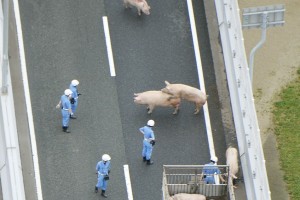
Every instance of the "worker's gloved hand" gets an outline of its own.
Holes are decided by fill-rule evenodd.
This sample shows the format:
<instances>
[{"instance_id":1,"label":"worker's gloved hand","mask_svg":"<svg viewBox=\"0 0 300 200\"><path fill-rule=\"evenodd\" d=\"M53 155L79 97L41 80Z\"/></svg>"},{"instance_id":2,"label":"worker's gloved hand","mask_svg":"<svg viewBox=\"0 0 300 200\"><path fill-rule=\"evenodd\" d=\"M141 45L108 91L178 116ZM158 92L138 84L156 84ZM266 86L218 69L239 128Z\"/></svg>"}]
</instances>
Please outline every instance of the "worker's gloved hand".
<instances>
[{"instance_id":1,"label":"worker's gloved hand","mask_svg":"<svg viewBox=\"0 0 300 200\"><path fill-rule=\"evenodd\" d=\"M110 172L110 170L108 170L108 175Z\"/></svg>"}]
</instances>

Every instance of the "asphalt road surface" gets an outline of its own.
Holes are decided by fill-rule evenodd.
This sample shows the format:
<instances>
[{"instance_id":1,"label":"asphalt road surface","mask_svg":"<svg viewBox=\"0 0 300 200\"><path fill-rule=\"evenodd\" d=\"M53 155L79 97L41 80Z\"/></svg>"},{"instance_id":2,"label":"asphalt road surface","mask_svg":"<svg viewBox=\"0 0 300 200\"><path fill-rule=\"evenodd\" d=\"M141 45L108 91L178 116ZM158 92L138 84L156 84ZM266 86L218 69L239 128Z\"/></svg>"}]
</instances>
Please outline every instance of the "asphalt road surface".
<instances>
[{"instance_id":1,"label":"asphalt road surface","mask_svg":"<svg viewBox=\"0 0 300 200\"><path fill-rule=\"evenodd\" d=\"M58 199L71 200L99 199L100 194L94 194L94 188L96 181L95 167L104 152L111 155L112 170L107 192L109 199L127 199L127 195L123 167L127 163L129 167L134 200L161 200L162 165L167 164L205 164L210 160L203 111L193 116L194 106L191 102L182 102L180 113L174 117L172 108L156 108L152 115L148 115L145 106L133 104L133 93L148 90L159 90L165 86L164 79L174 83L183 83L200 88L198 78L186 1L167 0L163 1L147 1L151 7L151 15L137 16L136 9L125 9L121 1L99 0L81 1L77 0L61 1L56 0L46 1L29 0L20 2L20 7L29 82L39 158L43 196L44 200L54 200ZM225 164L224 153L226 147L221 120L220 107L216 85L203 3L202 1L194 1L193 3L207 94L209 95L208 103L216 151L220 164ZM55 107L64 91L68 87L72 78L80 81L79 90L81 94L77 113L78 119L70 121L70 134L62 133L61 128L61 113ZM155 132L157 141L152 156L155 165L147 166L143 163L141 154L143 137L138 129L146 123L149 118L156 121ZM109 25L116 72L116 77L110 77L102 20L102 16L107 16Z\"/></svg>"}]
</instances>

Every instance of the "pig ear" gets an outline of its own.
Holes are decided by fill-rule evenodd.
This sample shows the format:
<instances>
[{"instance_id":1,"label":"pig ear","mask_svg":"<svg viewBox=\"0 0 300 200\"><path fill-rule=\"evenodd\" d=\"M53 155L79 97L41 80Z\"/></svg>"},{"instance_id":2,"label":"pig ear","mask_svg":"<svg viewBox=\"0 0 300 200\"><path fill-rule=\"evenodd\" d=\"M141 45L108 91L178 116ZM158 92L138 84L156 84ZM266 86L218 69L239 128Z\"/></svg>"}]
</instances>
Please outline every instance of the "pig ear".
<instances>
[{"instance_id":1,"label":"pig ear","mask_svg":"<svg viewBox=\"0 0 300 200\"><path fill-rule=\"evenodd\" d=\"M167 85L169 85L171 84L167 81L165 81L166 86Z\"/></svg>"}]
</instances>

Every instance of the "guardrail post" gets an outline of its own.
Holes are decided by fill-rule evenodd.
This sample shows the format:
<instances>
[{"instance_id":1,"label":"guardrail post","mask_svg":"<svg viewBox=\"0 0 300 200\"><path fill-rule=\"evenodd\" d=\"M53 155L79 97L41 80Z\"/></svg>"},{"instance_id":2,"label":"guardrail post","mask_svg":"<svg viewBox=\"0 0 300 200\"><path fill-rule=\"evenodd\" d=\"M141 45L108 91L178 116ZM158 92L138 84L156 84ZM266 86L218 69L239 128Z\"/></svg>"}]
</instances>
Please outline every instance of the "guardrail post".
<instances>
[{"instance_id":1,"label":"guardrail post","mask_svg":"<svg viewBox=\"0 0 300 200\"><path fill-rule=\"evenodd\" d=\"M264 12L262 16L263 17L262 24L262 30L261 39L257 45L251 50L249 60L250 77L250 78L253 84L253 70L254 56L255 52L263 45L266 40L267 24L267 12Z\"/></svg>"},{"instance_id":2,"label":"guardrail post","mask_svg":"<svg viewBox=\"0 0 300 200\"><path fill-rule=\"evenodd\" d=\"M246 29L255 28L261 28L262 30L262 34L261 39L259 42L251 51L249 59L250 77L250 78L253 83L253 69L254 55L256 51L257 50L262 46L266 39L266 30L268 27L277 26L281 26L285 23L284 20L284 14L285 10L284 5L280 4L281 5L276 5L266 6L247 8L243 9L243 19L242 28L248 28Z\"/></svg>"}]
</instances>

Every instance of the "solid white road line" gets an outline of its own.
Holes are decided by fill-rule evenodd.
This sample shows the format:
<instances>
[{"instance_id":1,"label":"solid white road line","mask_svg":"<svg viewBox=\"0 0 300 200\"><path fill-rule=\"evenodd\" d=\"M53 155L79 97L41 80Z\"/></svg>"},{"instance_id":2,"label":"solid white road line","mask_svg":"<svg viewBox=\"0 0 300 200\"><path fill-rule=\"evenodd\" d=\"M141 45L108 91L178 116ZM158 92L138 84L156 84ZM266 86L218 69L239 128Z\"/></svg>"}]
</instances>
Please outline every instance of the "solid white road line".
<instances>
[{"instance_id":1,"label":"solid white road line","mask_svg":"<svg viewBox=\"0 0 300 200\"><path fill-rule=\"evenodd\" d=\"M204 79L200 53L199 46L196 29L194 15L193 9L192 0L187 0L187 2L189 14L191 29L193 41L194 49L196 60L198 74L200 86L200 89L206 94L205 88L205 84ZM203 107L205 119L207 134L209 146L210 154L210 156L215 156L215 151L212 133L211 128L210 118L209 113L208 106L208 102L206 102L206 103Z\"/></svg>"},{"instance_id":2,"label":"solid white road line","mask_svg":"<svg viewBox=\"0 0 300 200\"><path fill-rule=\"evenodd\" d=\"M128 199L129 200L133 200L133 196L132 191L131 183L129 171L129 167L128 165L124 165L124 172L126 184Z\"/></svg>"},{"instance_id":3,"label":"solid white road line","mask_svg":"<svg viewBox=\"0 0 300 200\"><path fill-rule=\"evenodd\" d=\"M110 35L109 30L108 21L107 16L103 16L102 18L103 20L103 24L105 36L106 42L107 51L109 64L110 70L111 77L112 76L116 76L114 63L112 50L111 43Z\"/></svg>"},{"instance_id":4,"label":"solid white road line","mask_svg":"<svg viewBox=\"0 0 300 200\"><path fill-rule=\"evenodd\" d=\"M37 194L38 200L42 200L43 199L42 192L40 176L39 164L38 157L35 134L31 102L30 95L27 72L25 54L24 49L23 38L21 22L18 0L13 0L15 15L17 31L17 36L18 40L21 66L22 75L24 88L25 95L25 99L27 111L28 121L29 127L30 137L32 152L33 163L35 176Z\"/></svg>"}]
</instances>

